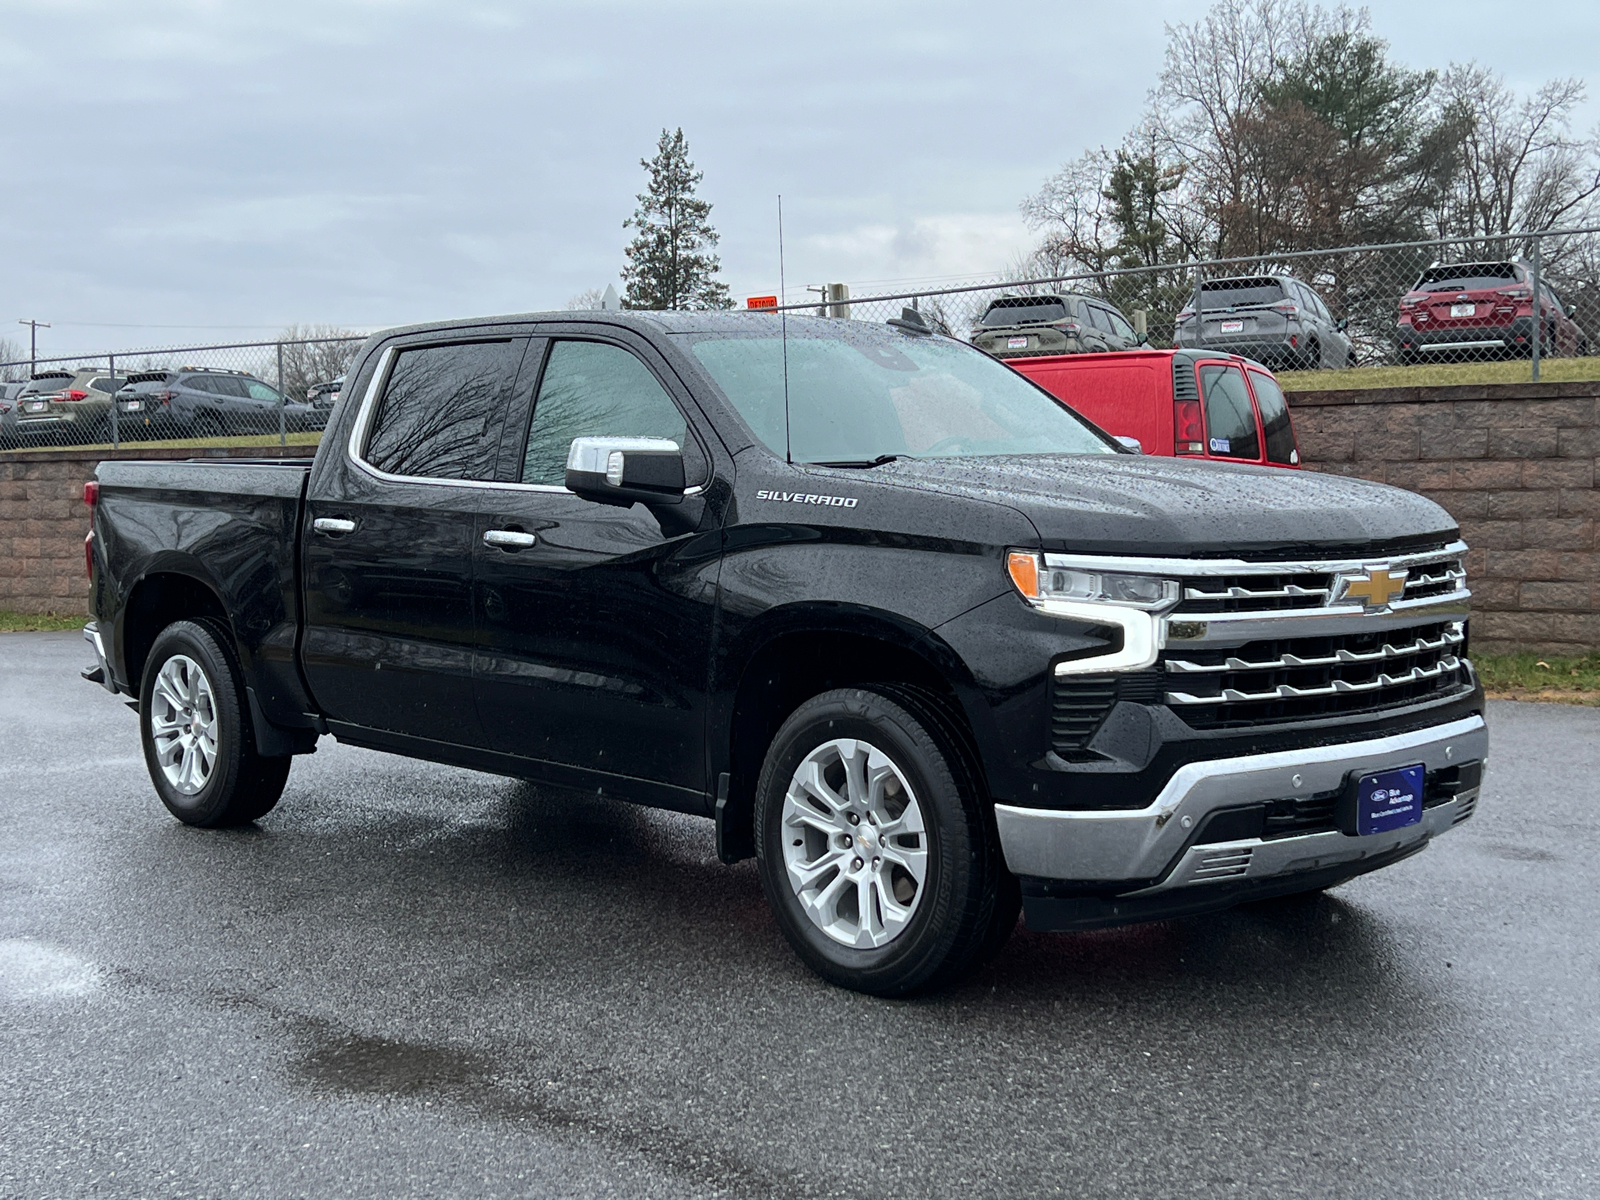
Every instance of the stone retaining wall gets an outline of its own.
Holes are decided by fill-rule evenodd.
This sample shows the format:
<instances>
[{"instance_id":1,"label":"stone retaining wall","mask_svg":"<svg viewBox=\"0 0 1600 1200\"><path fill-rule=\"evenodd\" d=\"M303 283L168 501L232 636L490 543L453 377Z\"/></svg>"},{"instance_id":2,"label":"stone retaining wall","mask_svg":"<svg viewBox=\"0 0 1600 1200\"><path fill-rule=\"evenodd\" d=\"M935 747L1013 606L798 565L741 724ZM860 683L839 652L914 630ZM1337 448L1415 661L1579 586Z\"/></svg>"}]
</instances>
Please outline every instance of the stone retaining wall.
<instances>
[{"instance_id":1,"label":"stone retaining wall","mask_svg":"<svg viewBox=\"0 0 1600 1200\"><path fill-rule=\"evenodd\" d=\"M67 615L87 613L87 588L83 544L89 525L89 512L82 499L83 483L93 478L97 464L112 455L102 452L60 451L0 452L0 610ZM203 457L304 457L315 452L311 446L199 449L187 448L157 448L118 451L114 457L126 459L174 459Z\"/></svg>"},{"instance_id":2,"label":"stone retaining wall","mask_svg":"<svg viewBox=\"0 0 1600 1200\"><path fill-rule=\"evenodd\" d=\"M1303 392L1289 395L1302 455L1312 469L1372 479L1417 491L1438 502L1456 518L1471 549L1467 567L1473 599L1472 645L1476 650L1578 653L1600 646L1600 491L1596 488L1600 437L1600 382Z\"/></svg>"},{"instance_id":3,"label":"stone retaining wall","mask_svg":"<svg viewBox=\"0 0 1600 1200\"><path fill-rule=\"evenodd\" d=\"M1472 549L1468 565L1474 600L1473 644L1476 649L1579 653L1600 646L1600 507L1596 461L1600 454L1600 382L1290 393L1289 399L1307 468L1357 476L1416 490L1440 503L1458 520ZM0 610L84 613L86 592L82 545L88 522L81 489L105 454L38 451L0 453ZM120 452L119 458L306 457L313 447L211 449L152 449Z\"/></svg>"}]
</instances>

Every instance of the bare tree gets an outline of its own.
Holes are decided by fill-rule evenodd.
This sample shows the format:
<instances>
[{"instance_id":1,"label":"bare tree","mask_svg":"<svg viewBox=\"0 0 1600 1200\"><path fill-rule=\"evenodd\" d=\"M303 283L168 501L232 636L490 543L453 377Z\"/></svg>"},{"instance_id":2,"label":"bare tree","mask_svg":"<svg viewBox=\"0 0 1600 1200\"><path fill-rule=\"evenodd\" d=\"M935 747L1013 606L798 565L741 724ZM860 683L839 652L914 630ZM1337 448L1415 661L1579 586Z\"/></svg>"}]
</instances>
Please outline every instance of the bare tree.
<instances>
[{"instance_id":1,"label":"bare tree","mask_svg":"<svg viewBox=\"0 0 1600 1200\"><path fill-rule=\"evenodd\" d=\"M1577 79L1552 80L1527 97L1518 97L1495 72L1477 64L1453 65L1444 77L1446 98L1464 120L1465 132L1459 145L1463 168L1438 217L1442 233L1472 236L1543 230L1586 222L1600 214L1600 129L1582 138L1571 133L1572 114L1585 98L1585 85Z\"/></svg>"},{"instance_id":2,"label":"bare tree","mask_svg":"<svg viewBox=\"0 0 1600 1200\"><path fill-rule=\"evenodd\" d=\"M0 366L0 382L8 382L27 379L28 375L27 353L20 343L10 337L0 337L0 363L10 364L5 366Z\"/></svg>"},{"instance_id":3,"label":"bare tree","mask_svg":"<svg viewBox=\"0 0 1600 1200\"><path fill-rule=\"evenodd\" d=\"M592 287L570 297L563 307L567 310L581 310L585 311L601 309L604 295L604 289Z\"/></svg>"},{"instance_id":4,"label":"bare tree","mask_svg":"<svg viewBox=\"0 0 1600 1200\"><path fill-rule=\"evenodd\" d=\"M304 400L307 388L316 383L331 381L346 372L366 336L350 329L327 325L290 325L278 336L283 345L283 370L282 389L291 400ZM267 369L276 374L275 361Z\"/></svg>"}]
</instances>

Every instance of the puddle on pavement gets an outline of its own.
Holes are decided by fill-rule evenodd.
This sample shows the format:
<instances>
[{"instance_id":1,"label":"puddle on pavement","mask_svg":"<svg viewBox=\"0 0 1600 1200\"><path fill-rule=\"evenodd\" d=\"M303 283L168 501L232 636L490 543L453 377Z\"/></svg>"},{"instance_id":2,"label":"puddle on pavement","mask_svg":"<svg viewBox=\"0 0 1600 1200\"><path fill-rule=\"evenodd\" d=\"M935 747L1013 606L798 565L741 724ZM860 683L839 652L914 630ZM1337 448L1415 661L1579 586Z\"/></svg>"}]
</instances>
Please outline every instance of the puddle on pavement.
<instances>
[{"instance_id":1,"label":"puddle on pavement","mask_svg":"<svg viewBox=\"0 0 1600 1200\"><path fill-rule=\"evenodd\" d=\"M426 1093L458 1097L482 1083L488 1072L476 1057L446 1048L349 1035L317 1046L298 1063L301 1075L314 1087L350 1093L405 1097Z\"/></svg>"}]
</instances>

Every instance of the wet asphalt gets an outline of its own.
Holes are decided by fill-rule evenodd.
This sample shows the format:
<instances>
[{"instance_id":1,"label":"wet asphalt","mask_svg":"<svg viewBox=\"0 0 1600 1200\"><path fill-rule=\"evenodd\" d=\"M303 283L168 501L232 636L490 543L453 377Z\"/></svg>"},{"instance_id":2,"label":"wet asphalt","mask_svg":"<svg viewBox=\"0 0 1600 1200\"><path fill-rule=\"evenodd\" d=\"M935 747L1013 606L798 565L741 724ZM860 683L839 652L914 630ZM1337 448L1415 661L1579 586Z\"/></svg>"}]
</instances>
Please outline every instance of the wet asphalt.
<instances>
[{"instance_id":1,"label":"wet asphalt","mask_svg":"<svg viewBox=\"0 0 1600 1200\"><path fill-rule=\"evenodd\" d=\"M1600 1193L1600 709L1495 704L1490 781L1476 817L1415 858L1318 898L1086 935L1017 935L995 963L955 991L888 1003L829 988L800 967L767 914L753 868L718 864L709 823L334 745L296 763L284 801L255 828L191 831L165 815L144 774L133 712L76 676L89 651L76 634L0 634L0 1197L296 1197L549 1196L1592 1197Z\"/></svg>"}]
</instances>

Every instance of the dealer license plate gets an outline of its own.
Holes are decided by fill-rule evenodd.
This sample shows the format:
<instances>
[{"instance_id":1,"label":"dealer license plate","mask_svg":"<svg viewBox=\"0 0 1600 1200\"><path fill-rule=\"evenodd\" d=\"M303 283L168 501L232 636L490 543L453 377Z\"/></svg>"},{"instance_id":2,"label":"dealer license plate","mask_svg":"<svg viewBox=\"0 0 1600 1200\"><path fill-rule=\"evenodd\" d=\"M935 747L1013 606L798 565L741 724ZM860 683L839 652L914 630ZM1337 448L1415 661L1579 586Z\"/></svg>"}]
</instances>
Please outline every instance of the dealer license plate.
<instances>
[{"instance_id":1,"label":"dealer license plate","mask_svg":"<svg viewBox=\"0 0 1600 1200\"><path fill-rule=\"evenodd\" d=\"M1023 349L1027 348L1029 339L1025 336L1008 338L1007 343L1008 349Z\"/></svg>"},{"instance_id":2,"label":"dealer license plate","mask_svg":"<svg viewBox=\"0 0 1600 1200\"><path fill-rule=\"evenodd\" d=\"M1220 331L1223 333L1235 333L1242 332L1244 328L1244 322L1241 320L1229 320L1220 322Z\"/></svg>"},{"instance_id":3,"label":"dealer license plate","mask_svg":"<svg viewBox=\"0 0 1600 1200\"><path fill-rule=\"evenodd\" d=\"M1362 836L1390 831L1419 823L1423 814L1422 802L1425 779L1425 764L1415 765L1362 776L1357 784L1357 832Z\"/></svg>"},{"instance_id":4,"label":"dealer license plate","mask_svg":"<svg viewBox=\"0 0 1600 1200\"><path fill-rule=\"evenodd\" d=\"M128 401L121 403L121 410L125 412L138 412L142 410L143 405L143 401Z\"/></svg>"},{"instance_id":5,"label":"dealer license plate","mask_svg":"<svg viewBox=\"0 0 1600 1200\"><path fill-rule=\"evenodd\" d=\"M46 410L47 403L43 401L29 401L26 406L27 411L34 412L41 412Z\"/></svg>"},{"instance_id":6,"label":"dealer license plate","mask_svg":"<svg viewBox=\"0 0 1600 1200\"><path fill-rule=\"evenodd\" d=\"M1470 317L1475 315L1476 309L1476 304L1453 304L1451 307L1451 317Z\"/></svg>"}]
</instances>

